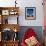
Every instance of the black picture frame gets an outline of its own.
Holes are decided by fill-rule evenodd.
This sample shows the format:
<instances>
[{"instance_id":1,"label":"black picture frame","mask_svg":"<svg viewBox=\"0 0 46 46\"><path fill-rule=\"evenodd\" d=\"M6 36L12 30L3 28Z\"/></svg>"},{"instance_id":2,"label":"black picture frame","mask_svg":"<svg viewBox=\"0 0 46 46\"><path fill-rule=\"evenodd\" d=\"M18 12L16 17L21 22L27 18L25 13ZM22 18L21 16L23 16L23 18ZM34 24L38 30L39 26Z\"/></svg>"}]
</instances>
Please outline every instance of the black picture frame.
<instances>
[{"instance_id":1,"label":"black picture frame","mask_svg":"<svg viewBox=\"0 0 46 46\"><path fill-rule=\"evenodd\" d=\"M36 18L36 7L25 7L25 19L28 20L35 20Z\"/></svg>"}]
</instances>

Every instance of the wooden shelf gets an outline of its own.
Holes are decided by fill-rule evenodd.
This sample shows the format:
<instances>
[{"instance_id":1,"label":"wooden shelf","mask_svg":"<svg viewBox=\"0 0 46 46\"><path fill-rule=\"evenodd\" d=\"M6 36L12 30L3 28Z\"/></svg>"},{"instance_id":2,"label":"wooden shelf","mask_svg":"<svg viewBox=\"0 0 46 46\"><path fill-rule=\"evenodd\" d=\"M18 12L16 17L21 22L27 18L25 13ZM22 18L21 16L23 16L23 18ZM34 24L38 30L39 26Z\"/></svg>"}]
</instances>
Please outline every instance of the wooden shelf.
<instances>
[{"instance_id":1,"label":"wooden shelf","mask_svg":"<svg viewBox=\"0 0 46 46\"><path fill-rule=\"evenodd\" d=\"M8 19L6 19L6 21L5 21L5 17L8 17L8 16L18 16L19 15L19 7L0 7L1 24L5 24L3 22L6 22L7 21L7 24L8 24ZM17 24L18 24L18 21L17 21ZM17 19L18 20L18 19ZM3 20L4 20L4 21Z\"/></svg>"},{"instance_id":2,"label":"wooden shelf","mask_svg":"<svg viewBox=\"0 0 46 46\"><path fill-rule=\"evenodd\" d=\"M17 21L17 24L8 24L8 22L7 19L5 20L5 17L7 17L7 16L18 16L19 15L19 7L0 7L0 20L1 20L1 24L0 24L0 32L3 33L3 31L4 29L12 29L10 31L14 31L15 34L17 32L18 33L19 29L21 28L19 27L18 21ZM9 41L5 41L4 39L2 39L3 37L2 37L2 34L1 34L1 41L0 41L0 46L18 46L18 41L16 41L16 38L14 42L13 40L15 36L13 37L13 39L11 39ZM5 20L4 23L3 20ZM18 38L18 37L16 36ZM17 18L18 19L18 18ZM4 34L3 34L4 35ZM13 35L13 34L12 34ZM17 34L16 34L17 35ZM12 37L11 38L12 38ZM17 39L18 40L18 39Z\"/></svg>"},{"instance_id":3,"label":"wooden shelf","mask_svg":"<svg viewBox=\"0 0 46 46\"><path fill-rule=\"evenodd\" d=\"M19 7L0 7L1 10L10 9L14 9L18 10Z\"/></svg>"},{"instance_id":4,"label":"wooden shelf","mask_svg":"<svg viewBox=\"0 0 46 46\"><path fill-rule=\"evenodd\" d=\"M18 46L18 43L20 42L16 41L4 41L6 42L2 41L4 42L1 41L1 45L4 46Z\"/></svg>"},{"instance_id":5,"label":"wooden shelf","mask_svg":"<svg viewBox=\"0 0 46 46\"><path fill-rule=\"evenodd\" d=\"M10 42L3 42L3 45L10 46L18 46L18 41L14 41L16 42L12 41Z\"/></svg>"},{"instance_id":6,"label":"wooden shelf","mask_svg":"<svg viewBox=\"0 0 46 46\"><path fill-rule=\"evenodd\" d=\"M18 15L19 13L18 14L19 8L20 7L0 7L0 13L1 15L3 10L8 10L9 14L8 14L9 16L11 11L16 12L18 13L12 15Z\"/></svg>"},{"instance_id":7,"label":"wooden shelf","mask_svg":"<svg viewBox=\"0 0 46 46\"><path fill-rule=\"evenodd\" d=\"M14 40L16 41L9 40L11 41L2 41L6 43L11 42L9 43L15 42L19 42L19 40Z\"/></svg>"},{"instance_id":8,"label":"wooden shelf","mask_svg":"<svg viewBox=\"0 0 46 46\"><path fill-rule=\"evenodd\" d=\"M0 29L1 31L6 28L12 29L14 31L15 28L17 31L18 32L20 28L18 24L14 25L16 24L0 24Z\"/></svg>"}]
</instances>

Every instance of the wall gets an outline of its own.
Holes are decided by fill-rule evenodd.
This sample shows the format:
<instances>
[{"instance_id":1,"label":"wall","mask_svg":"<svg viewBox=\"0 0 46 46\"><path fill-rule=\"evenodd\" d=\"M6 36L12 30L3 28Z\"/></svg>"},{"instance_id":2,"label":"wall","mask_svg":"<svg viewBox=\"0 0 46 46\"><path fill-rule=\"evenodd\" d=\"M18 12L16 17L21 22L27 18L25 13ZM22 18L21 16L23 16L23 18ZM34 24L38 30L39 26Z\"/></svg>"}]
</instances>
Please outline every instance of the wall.
<instances>
[{"instance_id":1,"label":"wall","mask_svg":"<svg viewBox=\"0 0 46 46\"><path fill-rule=\"evenodd\" d=\"M3 7L13 7L15 3L13 2L16 0L0 0L0 6Z\"/></svg>"},{"instance_id":2,"label":"wall","mask_svg":"<svg viewBox=\"0 0 46 46\"><path fill-rule=\"evenodd\" d=\"M18 5L20 9L19 14L20 15L19 18L19 22L20 26L43 26L43 8L42 4L43 0L36 0L38 1L34 0L33 1L31 0L26 1L28 0L17 0L17 4L18 2L17 7ZM25 17L25 7L36 7L36 20L26 20ZM9 6L7 7L11 6L15 6L15 5L14 1L16 0L12 1L14 0L8 0L10 1L6 0L0 0L0 6L4 7L5 5L5 7ZM20 20L20 18L21 18L21 19ZM9 20L10 20L10 19L9 18Z\"/></svg>"},{"instance_id":3,"label":"wall","mask_svg":"<svg viewBox=\"0 0 46 46\"><path fill-rule=\"evenodd\" d=\"M42 26L43 24L43 9L42 2L44 1L40 0L36 0L38 1L34 0L33 1L31 0L27 0L29 1L25 0L24 1L22 0L19 1L19 0L18 1L18 3L20 7L20 16L19 20L21 20L19 22L21 23L18 23L22 26ZM25 7L36 7L36 20L25 20ZM20 19L20 18L21 18L22 19Z\"/></svg>"}]
</instances>

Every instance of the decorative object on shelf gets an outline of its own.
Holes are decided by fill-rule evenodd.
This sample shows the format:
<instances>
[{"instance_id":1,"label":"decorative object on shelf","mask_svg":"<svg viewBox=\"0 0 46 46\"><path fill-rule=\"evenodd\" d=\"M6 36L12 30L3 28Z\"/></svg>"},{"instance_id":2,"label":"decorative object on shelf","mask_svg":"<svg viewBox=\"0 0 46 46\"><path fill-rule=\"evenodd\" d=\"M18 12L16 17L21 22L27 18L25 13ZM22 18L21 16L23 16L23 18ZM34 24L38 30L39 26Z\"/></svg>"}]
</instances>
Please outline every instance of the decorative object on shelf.
<instances>
[{"instance_id":1,"label":"decorative object on shelf","mask_svg":"<svg viewBox=\"0 0 46 46\"><path fill-rule=\"evenodd\" d=\"M9 10L2 10L2 15L9 15Z\"/></svg>"},{"instance_id":2,"label":"decorative object on shelf","mask_svg":"<svg viewBox=\"0 0 46 46\"><path fill-rule=\"evenodd\" d=\"M5 19L5 24L8 24L8 19L9 18Z\"/></svg>"},{"instance_id":3,"label":"decorative object on shelf","mask_svg":"<svg viewBox=\"0 0 46 46\"><path fill-rule=\"evenodd\" d=\"M15 41L18 40L18 32L14 32L13 40Z\"/></svg>"},{"instance_id":4,"label":"decorative object on shelf","mask_svg":"<svg viewBox=\"0 0 46 46\"><path fill-rule=\"evenodd\" d=\"M17 3L16 1L18 0L15 0L15 8Z\"/></svg>"},{"instance_id":5,"label":"decorative object on shelf","mask_svg":"<svg viewBox=\"0 0 46 46\"><path fill-rule=\"evenodd\" d=\"M9 14L12 15L16 15L17 13L17 11L15 10L10 10Z\"/></svg>"},{"instance_id":6,"label":"decorative object on shelf","mask_svg":"<svg viewBox=\"0 0 46 46\"><path fill-rule=\"evenodd\" d=\"M17 30L14 26L15 30L14 28L14 32L17 32Z\"/></svg>"},{"instance_id":7,"label":"decorative object on shelf","mask_svg":"<svg viewBox=\"0 0 46 46\"><path fill-rule=\"evenodd\" d=\"M12 40L12 30L8 28L5 28L2 33L2 40L6 41L11 40Z\"/></svg>"},{"instance_id":8,"label":"decorative object on shelf","mask_svg":"<svg viewBox=\"0 0 46 46\"><path fill-rule=\"evenodd\" d=\"M36 8L34 7L25 7L25 18L28 20L35 20L36 18Z\"/></svg>"},{"instance_id":9,"label":"decorative object on shelf","mask_svg":"<svg viewBox=\"0 0 46 46\"><path fill-rule=\"evenodd\" d=\"M2 17L2 24L8 24L8 16L6 15L2 15L3 19Z\"/></svg>"},{"instance_id":10,"label":"decorative object on shelf","mask_svg":"<svg viewBox=\"0 0 46 46\"><path fill-rule=\"evenodd\" d=\"M14 27L15 28L14 31L15 32L14 35L14 41L17 40L18 40L18 33L16 28Z\"/></svg>"},{"instance_id":11,"label":"decorative object on shelf","mask_svg":"<svg viewBox=\"0 0 46 46\"><path fill-rule=\"evenodd\" d=\"M3 28L2 35L2 40L7 41L11 40L14 41L18 40L18 32L16 32L9 28L5 28L4 30Z\"/></svg>"}]
</instances>

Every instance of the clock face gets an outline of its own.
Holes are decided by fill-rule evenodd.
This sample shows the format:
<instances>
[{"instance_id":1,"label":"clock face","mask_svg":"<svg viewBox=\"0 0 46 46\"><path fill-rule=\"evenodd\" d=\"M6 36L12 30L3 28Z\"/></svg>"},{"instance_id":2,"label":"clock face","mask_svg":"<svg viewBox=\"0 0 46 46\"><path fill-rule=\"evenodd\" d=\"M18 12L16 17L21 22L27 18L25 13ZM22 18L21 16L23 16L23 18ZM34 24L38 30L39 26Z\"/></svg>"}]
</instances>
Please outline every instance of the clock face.
<instances>
[{"instance_id":1,"label":"clock face","mask_svg":"<svg viewBox=\"0 0 46 46\"><path fill-rule=\"evenodd\" d=\"M2 15L9 15L9 10L2 10Z\"/></svg>"}]
</instances>

